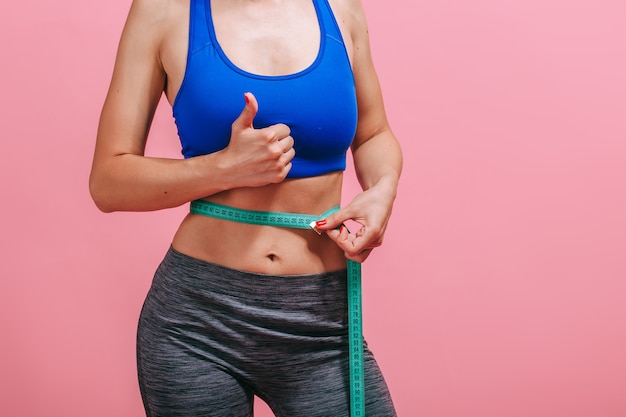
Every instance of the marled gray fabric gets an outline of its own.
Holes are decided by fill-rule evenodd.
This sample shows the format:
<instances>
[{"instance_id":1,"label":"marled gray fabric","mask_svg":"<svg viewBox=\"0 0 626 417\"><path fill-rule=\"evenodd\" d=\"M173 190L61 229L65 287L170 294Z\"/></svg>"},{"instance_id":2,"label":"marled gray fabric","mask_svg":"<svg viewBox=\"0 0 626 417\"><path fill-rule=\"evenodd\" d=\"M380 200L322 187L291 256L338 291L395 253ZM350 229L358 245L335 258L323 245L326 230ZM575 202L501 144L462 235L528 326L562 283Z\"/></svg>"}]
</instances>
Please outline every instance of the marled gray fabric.
<instances>
[{"instance_id":1,"label":"marled gray fabric","mask_svg":"<svg viewBox=\"0 0 626 417\"><path fill-rule=\"evenodd\" d=\"M349 417L348 341L347 330L346 271L340 271L313 275L275 276L239 271L191 258L170 248L156 273L140 317L137 344L139 380L146 413L150 417L165 416L252 417L253 394L267 402L277 417ZM366 417L391 417L396 415L387 387L371 352L365 346Z\"/></svg>"}]
</instances>

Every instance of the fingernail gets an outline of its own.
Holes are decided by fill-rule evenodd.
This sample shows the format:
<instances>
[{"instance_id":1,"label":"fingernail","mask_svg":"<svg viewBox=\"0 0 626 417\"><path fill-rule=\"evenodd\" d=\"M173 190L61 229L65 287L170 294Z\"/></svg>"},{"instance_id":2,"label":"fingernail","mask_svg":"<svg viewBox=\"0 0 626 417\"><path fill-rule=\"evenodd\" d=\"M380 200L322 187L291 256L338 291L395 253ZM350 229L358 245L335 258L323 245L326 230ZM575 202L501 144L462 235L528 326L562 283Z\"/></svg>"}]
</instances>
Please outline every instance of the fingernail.
<instances>
[{"instance_id":1,"label":"fingernail","mask_svg":"<svg viewBox=\"0 0 626 417\"><path fill-rule=\"evenodd\" d=\"M342 224L340 227L340 235L346 227Z\"/></svg>"},{"instance_id":2,"label":"fingernail","mask_svg":"<svg viewBox=\"0 0 626 417\"><path fill-rule=\"evenodd\" d=\"M320 220L319 219L316 223L317 226L320 227L325 226L327 223L328 222L324 219Z\"/></svg>"}]
</instances>

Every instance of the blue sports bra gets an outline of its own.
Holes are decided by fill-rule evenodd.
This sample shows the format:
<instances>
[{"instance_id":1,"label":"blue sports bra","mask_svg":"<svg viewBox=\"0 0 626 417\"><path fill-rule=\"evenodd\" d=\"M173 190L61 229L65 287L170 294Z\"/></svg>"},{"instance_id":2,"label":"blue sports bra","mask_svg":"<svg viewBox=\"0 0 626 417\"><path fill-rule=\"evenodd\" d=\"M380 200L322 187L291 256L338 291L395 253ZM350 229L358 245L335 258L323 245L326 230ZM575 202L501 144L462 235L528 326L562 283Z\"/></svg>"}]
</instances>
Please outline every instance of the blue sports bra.
<instances>
[{"instance_id":1,"label":"blue sports bra","mask_svg":"<svg viewBox=\"0 0 626 417\"><path fill-rule=\"evenodd\" d=\"M288 178L300 178L320 175L331 172L346 170L346 153L356 132L357 114L356 95L353 75L342 37L327 0L313 0L320 28L320 46L316 59L308 68L293 74L277 76L268 76L249 73L234 65L225 54L216 39L211 13L210 0L191 0L189 46L184 80L173 104L173 113L185 158L212 153L225 148L229 143L232 123L240 114L244 106L243 93L252 92L258 100L259 110L254 120L254 128L261 128L278 123L283 123L290 127L294 143L295 155Z\"/></svg>"}]
</instances>

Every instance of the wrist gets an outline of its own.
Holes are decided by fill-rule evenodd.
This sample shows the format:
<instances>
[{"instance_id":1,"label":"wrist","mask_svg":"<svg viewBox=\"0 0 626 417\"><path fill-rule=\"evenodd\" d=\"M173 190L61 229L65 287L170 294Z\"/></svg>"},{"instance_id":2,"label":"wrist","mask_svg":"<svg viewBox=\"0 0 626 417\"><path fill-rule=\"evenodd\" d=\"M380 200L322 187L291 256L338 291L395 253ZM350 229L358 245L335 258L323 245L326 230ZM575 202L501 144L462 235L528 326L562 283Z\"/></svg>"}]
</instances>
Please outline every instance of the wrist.
<instances>
[{"instance_id":1,"label":"wrist","mask_svg":"<svg viewBox=\"0 0 626 417\"><path fill-rule=\"evenodd\" d=\"M397 193L398 182L399 180L397 176L391 175L386 175L380 177L377 181L367 188L367 190L375 189L377 193L383 194L387 196L392 200L395 200Z\"/></svg>"},{"instance_id":2,"label":"wrist","mask_svg":"<svg viewBox=\"0 0 626 417\"><path fill-rule=\"evenodd\" d=\"M229 189L229 182L233 179L228 174L228 170L226 167L226 162L219 152L202 155L187 159L191 166L190 170L194 172L194 176L198 182L198 186L202 189L202 193L206 195L211 195Z\"/></svg>"}]
</instances>

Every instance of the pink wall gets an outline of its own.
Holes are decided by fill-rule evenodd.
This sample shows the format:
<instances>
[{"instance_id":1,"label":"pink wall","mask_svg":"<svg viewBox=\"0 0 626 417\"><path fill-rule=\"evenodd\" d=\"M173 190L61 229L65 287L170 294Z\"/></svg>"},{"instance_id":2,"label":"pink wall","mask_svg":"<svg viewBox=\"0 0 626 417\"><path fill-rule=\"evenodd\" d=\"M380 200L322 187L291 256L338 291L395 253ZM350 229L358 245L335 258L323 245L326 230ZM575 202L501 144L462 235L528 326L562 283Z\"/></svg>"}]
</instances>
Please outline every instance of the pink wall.
<instances>
[{"instance_id":1,"label":"pink wall","mask_svg":"<svg viewBox=\"0 0 626 417\"><path fill-rule=\"evenodd\" d=\"M401 417L616 417L626 415L626 262L624 258L626 198L626 4L621 0L434 1L383 1L366 0L374 52L391 120L405 150L406 168L387 242L365 265L365 332L384 369ZM155 213L101 215L87 194L87 179L99 112L111 72L117 41L130 0L101 2L25 0L0 4L1 80L0 113L3 153L0 174L2 196L2 270L0 282L0 416L131 417L143 415L135 376L134 339L137 315L154 271L185 208ZM153 127L150 154L178 156L178 148L168 108L163 105ZM355 193L353 184L346 192L346 199Z\"/></svg>"}]
</instances>

